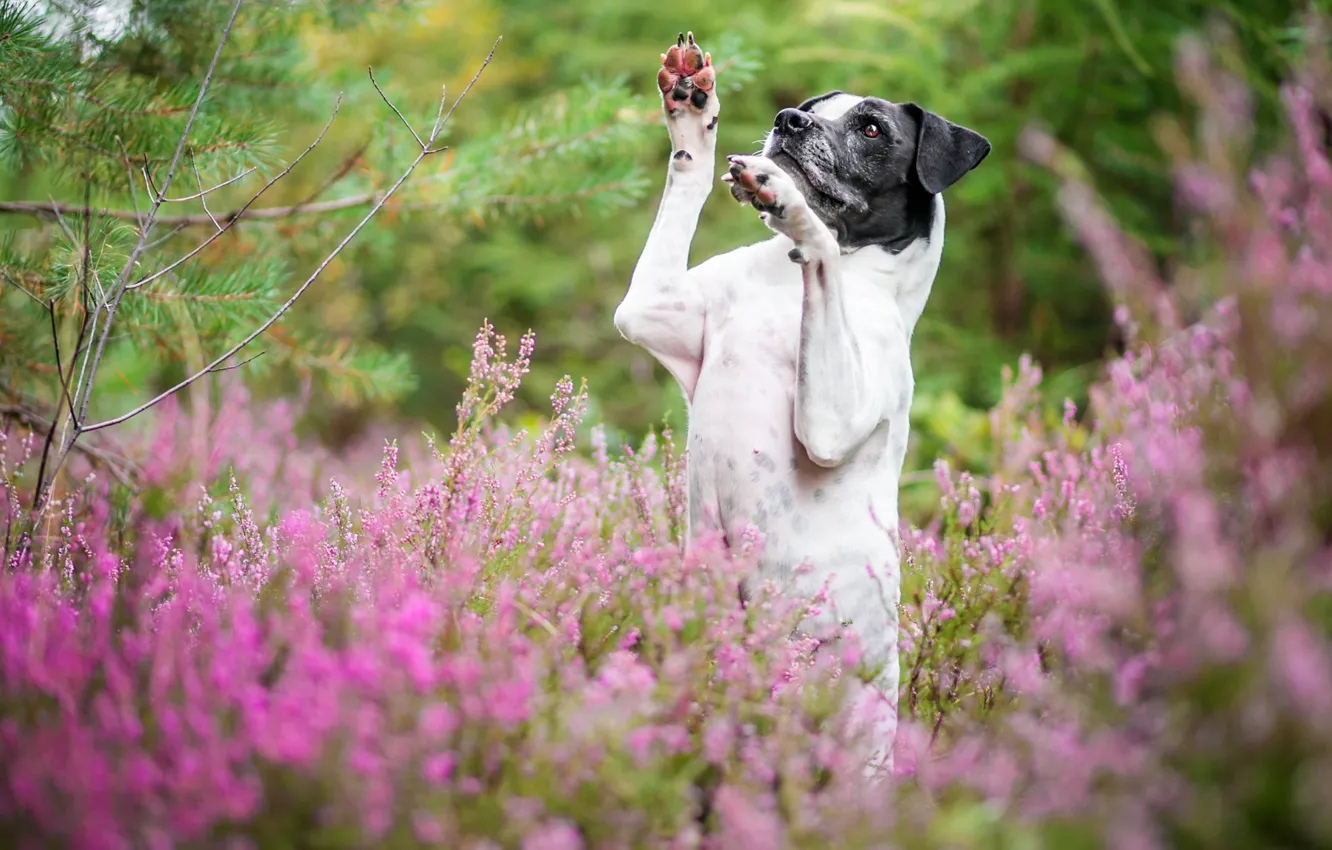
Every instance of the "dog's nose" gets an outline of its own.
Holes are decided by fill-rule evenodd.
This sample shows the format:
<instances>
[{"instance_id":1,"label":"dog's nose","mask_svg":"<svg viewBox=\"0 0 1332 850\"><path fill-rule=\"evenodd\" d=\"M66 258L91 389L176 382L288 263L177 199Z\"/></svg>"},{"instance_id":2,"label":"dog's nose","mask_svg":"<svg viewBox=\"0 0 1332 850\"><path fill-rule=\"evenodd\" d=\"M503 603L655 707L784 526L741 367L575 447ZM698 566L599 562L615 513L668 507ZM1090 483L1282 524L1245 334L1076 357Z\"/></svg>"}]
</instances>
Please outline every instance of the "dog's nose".
<instances>
[{"instance_id":1,"label":"dog's nose","mask_svg":"<svg viewBox=\"0 0 1332 850\"><path fill-rule=\"evenodd\" d=\"M813 124L811 116L806 112L792 108L784 108L777 114L774 125L777 130L792 133L803 131Z\"/></svg>"}]
</instances>

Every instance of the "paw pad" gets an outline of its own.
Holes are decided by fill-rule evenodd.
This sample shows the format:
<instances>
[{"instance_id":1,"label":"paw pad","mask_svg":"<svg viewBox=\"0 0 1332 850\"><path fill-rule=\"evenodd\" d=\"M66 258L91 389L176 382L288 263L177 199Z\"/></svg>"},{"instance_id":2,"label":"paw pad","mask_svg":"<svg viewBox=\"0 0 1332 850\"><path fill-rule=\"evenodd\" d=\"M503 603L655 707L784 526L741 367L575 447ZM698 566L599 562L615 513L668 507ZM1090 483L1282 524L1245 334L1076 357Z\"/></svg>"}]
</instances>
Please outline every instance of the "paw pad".
<instances>
[{"instance_id":1,"label":"paw pad","mask_svg":"<svg viewBox=\"0 0 1332 850\"><path fill-rule=\"evenodd\" d=\"M661 56L662 66L658 73L658 86L667 102L668 109L678 108L672 104L688 104L699 110L706 108L710 94L715 86L716 76L710 55L701 50L691 33L680 33L677 43Z\"/></svg>"}]
</instances>

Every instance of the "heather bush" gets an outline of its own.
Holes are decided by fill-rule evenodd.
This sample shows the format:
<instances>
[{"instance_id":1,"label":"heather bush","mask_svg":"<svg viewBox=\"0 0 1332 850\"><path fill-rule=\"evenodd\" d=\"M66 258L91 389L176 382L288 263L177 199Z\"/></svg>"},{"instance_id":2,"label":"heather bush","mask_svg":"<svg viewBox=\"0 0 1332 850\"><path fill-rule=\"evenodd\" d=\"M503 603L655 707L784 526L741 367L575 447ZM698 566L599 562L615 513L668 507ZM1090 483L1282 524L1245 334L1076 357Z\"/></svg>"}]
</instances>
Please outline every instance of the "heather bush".
<instances>
[{"instance_id":1,"label":"heather bush","mask_svg":"<svg viewBox=\"0 0 1332 850\"><path fill-rule=\"evenodd\" d=\"M778 830L819 843L845 833L849 822L825 814L858 790L851 749L856 732L840 716L842 655L820 657L791 630L803 611L772 593L741 603L736 588L753 552L722 553L706 541L684 558L677 538L683 486L677 459L658 464L654 439L614 461L599 438L589 459L572 452L586 396L566 378L555 388L549 420L540 431L512 435L492 422L526 373L534 340L525 336L513 358L488 325L477 336L470 383L453 437L404 469L392 444L366 490L354 493L336 481L316 508L287 505L277 492L311 487L310 462L294 463L288 420L264 410L261 425L231 404L199 469L190 467L192 430L170 409L158 420L144 477L156 498L116 509L95 473L48 510L47 525L25 529L24 492L34 437L5 433L2 502L11 529L1 587L0 833L20 844L40 836L86 847L211 845L244 838L263 846L409 846L491 841L523 847L697 845L703 822L727 831ZM272 522L261 522L237 474L255 491L271 494ZM148 501L191 505L156 516ZM162 466L175 449L188 461L175 470ZM822 798L812 810L802 802L817 786ZM242 459L223 471L217 455Z\"/></svg>"},{"instance_id":2,"label":"heather bush","mask_svg":"<svg viewBox=\"0 0 1332 850\"><path fill-rule=\"evenodd\" d=\"M1332 793L1332 555L1328 508L1332 495L1332 387L1325 328L1332 319L1332 172L1328 163L1328 66L1319 59L1282 90L1292 133L1291 151L1248 173L1246 142L1251 124L1247 92L1226 63L1225 32L1216 31L1211 54L1200 41L1185 41L1179 52L1180 83L1199 107L1196 133L1165 125L1159 134L1176 159L1177 188L1198 240L1196 255L1166 278L1148 253L1109 221L1068 154L1036 129L1023 140L1028 154L1060 175L1063 211L1102 272L1130 347L1093 388L1091 409L1081 422L1070 403L1061 418L1032 403L1040 372L1026 363L992 416L996 475L986 488L941 466L942 520L937 528L905 535L917 591L904 594L907 637L903 704L917 709L899 744L898 770L915 776L908 791L931 801L913 814L920 831L952 845L990 846L1020 834L1059 846L1328 846L1332 825L1325 803Z\"/></svg>"},{"instance_id":3,"label":"heather bush","mask_svg":"<svg viewBox=\"0 0 1332 850\"><path fill-rule=\"evenodd\" d=\"M754 561L754 543L682 545L683 463L669 433L613 455L599 430L579 449L585 394L567 377L555 386L547 419L522 433L504 427L504 410L530 365L536 341L526 336L512 355L488 324L479 332L455 433L435 444L386 444L375 462L320 457L293 441L289 418L238 400L207 422L167 409L140 438L144 491L128 500L88 456L37 525L26 511L34 437L11 427L0 446L0 507L7 521L0 591L0 836L7 846L623 847L1295 847L1332 845L1332 452L1332 247L1332 172L1327 153L1327 66L1314 59L1285 90L1291 149L1254 170L1246 158L1247 96L1221 57L1190 41L1179 50L1180 80L1198 105L1196 131L1161 130L1198 243L1168 275L1105 215L1068 152L1034 129L1025 150L1060 178L1063 210L1105 279L1128 343L1095 386L1086 412L1042 396L1039 366L1023 360L990 418L987 477L938 463L939 511L926 528L904 528L901 726L892 781L861 780L856 646L816 648L793 628L809 605L769 589L743 604L735 589Z\"/></svg>"}]
</instances>

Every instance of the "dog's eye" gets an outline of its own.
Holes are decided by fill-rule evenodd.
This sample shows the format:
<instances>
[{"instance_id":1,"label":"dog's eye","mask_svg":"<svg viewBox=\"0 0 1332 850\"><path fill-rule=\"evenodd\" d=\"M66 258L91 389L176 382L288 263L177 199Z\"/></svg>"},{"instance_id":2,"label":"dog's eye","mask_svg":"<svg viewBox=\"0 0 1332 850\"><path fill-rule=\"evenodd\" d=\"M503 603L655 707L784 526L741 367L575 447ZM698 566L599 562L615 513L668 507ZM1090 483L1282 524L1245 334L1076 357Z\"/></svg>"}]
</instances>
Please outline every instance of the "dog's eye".
<instances>
[{"instance_id":1,"label":"dog's eye","mask_svg":"<svg viewBox=\"0 0 1332 850\"><path fill-rule=\"evenodd\" d=\"M875 124L871 123L866 125L862 131L865 136L869 138L876 138L880 136L880 128Z\"/></svg>"}]
</instances>

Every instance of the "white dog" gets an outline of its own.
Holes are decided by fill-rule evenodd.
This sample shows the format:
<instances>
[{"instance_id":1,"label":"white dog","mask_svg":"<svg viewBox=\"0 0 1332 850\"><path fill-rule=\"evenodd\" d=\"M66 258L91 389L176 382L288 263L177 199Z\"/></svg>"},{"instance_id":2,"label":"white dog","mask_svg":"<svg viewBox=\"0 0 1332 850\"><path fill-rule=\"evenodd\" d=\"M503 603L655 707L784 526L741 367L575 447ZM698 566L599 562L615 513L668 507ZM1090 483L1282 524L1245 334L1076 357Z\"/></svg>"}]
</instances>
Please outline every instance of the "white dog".
<instances>
[{"instance_id":1,"label":"white dog","mask_svg":"<svg viewBox=\"0 0 1332 850\"><path fill-rule=\"evenodd\" d=\"M907 446L913 377L908 345L940 264L945 218L941 192L979 164L991 150L987 139L914 105L833 92L779 112L761 156L730 156L726 181L735 199L753 205L777 236L687 268L690 246L702 207L712 190L719 105L711 59L696 46L691 32L663 55L659 79L673 149L661 206L614 322L625 338L651 352L679 382L689 402L688 465L690 527L720 531L733 545L749 527L763 533L760 574L810 596L827 585L834 608L811 629L847 624L858 637L866 660L880 670L872 685L887 707L874 727L875 765L887 763L896 729L898 603L899 599L898 486Z\"/></svg>"}]
</instances>

